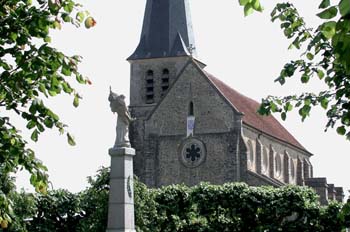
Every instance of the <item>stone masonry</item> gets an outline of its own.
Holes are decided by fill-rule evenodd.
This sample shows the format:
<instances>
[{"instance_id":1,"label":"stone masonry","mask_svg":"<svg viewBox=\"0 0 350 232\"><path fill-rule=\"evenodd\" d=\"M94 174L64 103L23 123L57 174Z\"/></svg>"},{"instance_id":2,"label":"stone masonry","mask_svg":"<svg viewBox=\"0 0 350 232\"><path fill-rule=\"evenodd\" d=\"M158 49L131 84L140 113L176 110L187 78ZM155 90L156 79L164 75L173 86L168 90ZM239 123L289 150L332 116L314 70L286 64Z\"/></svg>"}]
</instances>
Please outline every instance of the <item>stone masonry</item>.
<instances>
[{"instance_id":1,"label":"stone masonry","mask_svg":"<svg viewBox=\"0 0 350 232\"><path fill-rule=\"evenodd\" d=\"M130 94L130 109L132 116L138 119L131 125L130 132L131 142L136 151L134 162L135 174L150 187L181 183L192 185L205 181L215 184L222 184L226 182L242 181L255 186L265 185L280 186L287 184L307 185L315 189L321 198L321 202L325 204L330 200L342 201L344 193L342 189L326 182L326 178L314 178L310 158L312 154L301 145L273 116L263 117L257 114L259 103L239 93L215 77L204 70L205 66L196 56L189 10L188 0L148 0L140 43L136 50L128 59L131 65ZM194 135L187 137L187 117L195 117Z\"/></svg>"}]
</instances>

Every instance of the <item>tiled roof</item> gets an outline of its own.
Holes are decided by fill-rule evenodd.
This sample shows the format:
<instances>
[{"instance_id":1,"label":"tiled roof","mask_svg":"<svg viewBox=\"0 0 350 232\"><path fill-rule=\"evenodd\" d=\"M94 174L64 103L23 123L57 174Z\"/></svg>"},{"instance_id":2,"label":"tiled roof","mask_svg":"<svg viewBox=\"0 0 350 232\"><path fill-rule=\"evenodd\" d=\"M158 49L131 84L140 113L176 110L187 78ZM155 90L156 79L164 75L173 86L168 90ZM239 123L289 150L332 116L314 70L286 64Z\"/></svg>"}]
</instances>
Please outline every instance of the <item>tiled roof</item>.
<instances>
[{"instance_id":1,"label":"tiled roof","mask_svg":"<svg viewBox=\"0 0 350 232\"><path fill-rule=\"evenodd\" d=\"M260 104L254 100L245 96L241 94L224 83L209 73L205 72L208 78L214 85L231 104L240 112L244 114L243 119L243 123L244 123L260 131L283 141L305 151L308 151L271 115L269 116L262 116L257 113Z\"/></svg>"}]
</instances>

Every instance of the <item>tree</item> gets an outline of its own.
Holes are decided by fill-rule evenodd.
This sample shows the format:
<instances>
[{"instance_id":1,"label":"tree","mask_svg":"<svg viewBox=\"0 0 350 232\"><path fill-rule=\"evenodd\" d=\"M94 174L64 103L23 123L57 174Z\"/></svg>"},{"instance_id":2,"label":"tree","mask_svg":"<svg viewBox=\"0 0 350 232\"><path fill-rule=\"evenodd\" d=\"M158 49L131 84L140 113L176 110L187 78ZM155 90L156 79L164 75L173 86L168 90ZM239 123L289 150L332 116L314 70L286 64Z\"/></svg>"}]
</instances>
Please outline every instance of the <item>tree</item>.
<instances>
[{"instance_id":1,"label":"tree","mask_svg":"<svg viewBox=\"0 0 350 232\"><path fill-rule=\"evenodd\" d=\"M66 126L55 112L45 105L45 100L63 93L74 95L73 106L78 107L80 96L71 84L75 80L82 85L91 82L78 72L78 64L81 60L80 56L67 56L49 45L51 40L50 35L50 29L61 29L62 24L70 23L78 27L83 21L87 28L94 26L96 22L87 12L81 10L81 5L71 0L0 0L0 112L0 176L8 177L20 169L26 169L31 175L30 182L38 192L46 193L48 180L47 169L40 160L36 159L34 151L29 148L26 140L21 136L21 131L13 122L13 118L18 116L26 122L26 128L20 128L30 131L32 140L36 142L40 134L47 129L55 128L62 134L66 134L69 144L74 145L74 139L66 130ZM11 221L12 209L8 192L4 191L6 183L2 183L0 187L0 223L4 228ZM6 180L11 182L11 177Z\"/></svg>"},{"instance_id":2,"label":"tree","mask_svg":"<svg viewBox=\"0 0 350 232\"><path fill-rule=\"evenodd\" d=\"M330 0L321 0L319 6L320 12L316 14L323 22L315 29L309 28L304 20L299 14L296 8L290 3L278 3L271 14L272 21L279 20L285 36L292 41L289 48L295 48L301 50L301 59L291 61L284 66L279 76L275 81L282 85L286 83L287 79L293 77L299 72L301 83L307 84L311 78L317 78L326 84L326 88L322 91L318 93L304 93L300 95L292 95L281 97L269 96L262 101L259 113L263 115L268 115L272 113L279 113L282 119L285 120L288 112L296 108L303 121L310 115L310 112L314 106L321 106L326 112L328 119L326 129L336 127L337 133L346 136L350 141L350 28L350 0L341 0L335 5L331 5ZM245 15L250 15L254 10L263 11L259 0L239 0L239 2L244 8Z\"/></svg>"}]
</instances>

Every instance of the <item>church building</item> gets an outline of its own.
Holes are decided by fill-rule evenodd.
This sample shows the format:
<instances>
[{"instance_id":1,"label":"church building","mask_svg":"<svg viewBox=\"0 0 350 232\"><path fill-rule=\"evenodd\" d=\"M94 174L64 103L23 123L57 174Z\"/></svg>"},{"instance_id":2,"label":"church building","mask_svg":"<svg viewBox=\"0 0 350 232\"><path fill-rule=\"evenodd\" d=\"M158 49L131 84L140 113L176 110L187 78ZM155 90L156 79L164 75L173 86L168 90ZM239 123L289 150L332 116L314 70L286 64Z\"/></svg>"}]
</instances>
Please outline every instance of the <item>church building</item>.
<instances>
[{"instance_id":1,"label":"church building","mask_svg":"<svg viewBox=\"0 0 350 232\"><path fill-rule=\"evenodd\" d=\"M137 119L131 124L130 137L132 145L136 150L134 161L135 174L145 183L151 187L182 183L192 186L203 181L221 185L226 182L243 182L255 186L267 185L280 186L287 184L306 185L313 187L320 196L321 202L326 204L328 200L343 200L343 188L328 184L326 178L314 178L312 165L310 161L312 154L307 150L272 116L262 116L257 113L259 103L235 90L213 75L205 71L205 64L197 58L188 0L147 0L140 42L134 52L128 59L131 65L130 94L130 113Z\"/></svg>"}]
</instances>

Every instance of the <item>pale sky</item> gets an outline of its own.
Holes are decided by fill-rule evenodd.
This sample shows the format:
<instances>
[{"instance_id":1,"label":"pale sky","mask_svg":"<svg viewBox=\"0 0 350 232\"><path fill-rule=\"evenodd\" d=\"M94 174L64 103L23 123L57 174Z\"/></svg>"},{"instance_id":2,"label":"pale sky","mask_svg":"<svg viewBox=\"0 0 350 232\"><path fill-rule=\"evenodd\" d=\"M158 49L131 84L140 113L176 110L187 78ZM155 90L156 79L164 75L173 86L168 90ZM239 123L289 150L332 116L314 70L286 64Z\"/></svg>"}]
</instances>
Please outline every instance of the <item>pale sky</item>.
<instances>
[{"instance_id":1,"label":"pale sky","mask_svg":"<svg viewBox=\"0 0 350 232\"><path fill-rule=\"evenodd\" d=\"M54 108L64 122L69 125L69 131L75 136L77 144L74 148L67 144L65 136L61 136L55 131L47 131L39 139L37 143L30 143L36 154L49 168L50 179L54 188L64 188L74 192L82 191L87 185L86 177L95 174L97 169L102 166L109 166L110 158L107 151L114 144L116 116L111 113L107 99L110 84L115 92L129 96L129 87L130 67L126 59L135 49L139 41L145 4L145 0L86 0L81 2L97 21L97 26L88 30L84 28L76 29L72 26L64 26L62 30L53 33L53 45L70 55L79 54L84 58L79 70L91 79L92 85L79 87L83 100L77 109L72 106L73 99L63 96L47 103ZM318 91L323 85L319 80L311 81L311 85L303 86L297 78L288 82L283 88L274 82L284 64L290 60L298 58L298 52L287 50L289 43L284 37L278 23L271 23L269 15L275 1L261 1L266 10L261 14L257 13L245 18L237 0L190 0L193 25L198 56L201 61L207 64L207 70L236 90L258 101L269 94L279 96L307 91ZM325 113L322 109L313 109L310 117L302 124L297 112L288 115L287 121L282 123L313 156L311 160L315 177L327 177L328 183L333 183L337 186L343 186L345 190L350 189L349 175L350 161L350 142L339 136L333 130L323 133L326 122ZM311 27L319 21L315 15L319 1L294 0L294 3ZM17 183L30 191L28 176L20 174Z\"/></svg>"}]
</instances>

